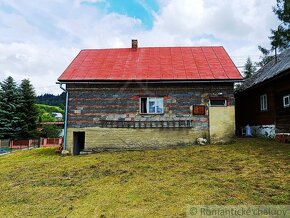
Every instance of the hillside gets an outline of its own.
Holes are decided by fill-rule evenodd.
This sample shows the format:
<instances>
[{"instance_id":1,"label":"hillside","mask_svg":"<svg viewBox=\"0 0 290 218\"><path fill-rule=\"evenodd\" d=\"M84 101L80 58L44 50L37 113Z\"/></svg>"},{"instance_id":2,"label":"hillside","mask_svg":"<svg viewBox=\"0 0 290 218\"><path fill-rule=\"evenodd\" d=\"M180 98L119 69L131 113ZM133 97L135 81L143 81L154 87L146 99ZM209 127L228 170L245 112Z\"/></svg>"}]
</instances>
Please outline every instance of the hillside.
<instances>
[{"instance_id":1,"label":"hillside","mask_svg":"<svg viewBox=\"0 0 290 218\"><path fill-rule=\"evenodd\" d=\"M72 156L62 157L54 152L55 148L41 148L13 153L0 157L0 188L1 192L0 203L0 217L186 217L186 205L289 205L289 145L261 139L237 139L233 144L223 145L189 146L172 149L137 151L111 153L107 152L83 156Z\"/></svg>"},{"instance_id":2,"label":"hillside","mask_svg":"<svg viewBox=\"0 0 290 218\"><path fill-rule=\"evenodd\" d=\"M41 120L39 121L44 122L51 122L58 121L52 114L53 112L60 113L64 116L64 110L61 108L57 106L53 106L42 104L36 104L38 112L39 112L39 116Z\"/></svg>"},{"instance_id":3,"label":"hillside","mask_svg":"<svg viewBox=\"0 0 290 218\"><path fill-rule=\"evenodd\" d=\"M64 92L63 93L59 95L47 94L41 95L36 97L36 102L39 104L43 104L53 106L57 106L63 109L64 109L65 105L65 100L66 96Z\"/></svg>"}]
</instances>

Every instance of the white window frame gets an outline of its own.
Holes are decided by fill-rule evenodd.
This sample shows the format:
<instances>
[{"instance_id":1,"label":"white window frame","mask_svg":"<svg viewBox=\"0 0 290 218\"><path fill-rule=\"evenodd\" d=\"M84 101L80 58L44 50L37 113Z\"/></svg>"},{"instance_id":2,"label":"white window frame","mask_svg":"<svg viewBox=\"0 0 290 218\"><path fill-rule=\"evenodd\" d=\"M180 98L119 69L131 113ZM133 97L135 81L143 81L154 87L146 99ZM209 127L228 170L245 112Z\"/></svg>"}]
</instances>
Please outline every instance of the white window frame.
<instances>
[{"instance_id":1,"label":"white window frame","mask_svg":"<svg viewBox=\"0 0 290 218\"><path fill-rule=\"evenodd\" d=\"M163 97L140 97L139 104L140 114L163 114L164 112L164 104ZM162 104L161 102L162 106L162 110L161 112L157 112L157 108L155 105L155 111L153 112L149 112L149 106L150 102L154 101L156 105L158 101L160 101L161 99ZM143 99L144 98L148 99L146 101L146 105L147 111L146 113L142 112L141 103L142 100L140 99Z\"/></svg>"},{"instance_id":2,"label":"white window frame","mask_svg":"<svg viewBox=\"0 0 290 218\"><path fill-rule=\"evenodd\" d=\"M267 99L267 94L264 94L260 96L260 110L263 111L267 111L268 110Z\"/></svg>"},{"instance_id":3,"label":"white window frame","mask_svg":"<svg viewBox=\"0 0 290 218\"><path fill-rule=\"evenodd\" d=\"M227 99L210 99L209 102L209 106L216 107L226 107L227 105ZM212 101L216 101L214 100L219 100L224 101L224 104L222 105L217 105L213 104L212 106Z\"/></svg>"},{"instance_id":4,"label":"white window frame","mask_svg":"<svg viewBox=\"0 0 290 218\"><path fill-rule=\"evenodd\" d=\"M290 95L286 95L284 96L283 97L283 106L284 108L289 107L290 107ZM288 103L286 103L286 99L288 99Z\"/></svg>"}]
</instances>

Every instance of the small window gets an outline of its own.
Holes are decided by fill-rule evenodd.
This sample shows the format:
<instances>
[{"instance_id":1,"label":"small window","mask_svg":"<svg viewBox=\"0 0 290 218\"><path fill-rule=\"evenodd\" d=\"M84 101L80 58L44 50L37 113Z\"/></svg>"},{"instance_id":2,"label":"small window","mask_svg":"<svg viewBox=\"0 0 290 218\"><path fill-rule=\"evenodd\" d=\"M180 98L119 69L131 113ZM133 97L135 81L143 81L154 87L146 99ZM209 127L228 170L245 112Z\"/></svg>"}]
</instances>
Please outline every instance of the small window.
<instances>
[{"instance_id":1,"label":"small window","mask_svg":"<svg viewBox=\"0 0 290 218\"><path fill-rule=\"evenodd\" d=\"M290 95L287 95L283 97L283 103L284 109L286 107L290 107Z\"/></svg>"},{"instance_id":2,"label":"small window","mask_svg":"<svg viewBox=\"0 0 290 218\"><path fill-rule=\"evenodd\" d=\"M205 115L205 106L203 105L194 105L193 108L193 115Z\"/></svg>"},{"instance_id":3,"label":"small window","mask_svg":"<svg viewBox=\"0 0 290 218\"><path fill-rule=\"evenodd\" d=\"M264 94L260 96L260 110L262 111L266 111L267 109L267 96L268 95Z\"/></svg>"},{"instance_id":4,"label":"small window","mask_svg":"<svg viewBox=\"0 0 290 218\"><path fill-rule=\"evenodd\" d=\"M140 98L140 109L141 113L146 114L162 114L164 112L163 109L163 98L157 97L144 97Z\"/></svg>"},{"instance_id":5,"label":"small window","mask_svg":"<svg viewBox=\"0 0 290 218\"><path fill-rule=\"evenodd\" d=\"M227 106L227 102L226 99L222 98L213 98L211 99L210 100L210 106Z\"/></svg>"}]
</instances>

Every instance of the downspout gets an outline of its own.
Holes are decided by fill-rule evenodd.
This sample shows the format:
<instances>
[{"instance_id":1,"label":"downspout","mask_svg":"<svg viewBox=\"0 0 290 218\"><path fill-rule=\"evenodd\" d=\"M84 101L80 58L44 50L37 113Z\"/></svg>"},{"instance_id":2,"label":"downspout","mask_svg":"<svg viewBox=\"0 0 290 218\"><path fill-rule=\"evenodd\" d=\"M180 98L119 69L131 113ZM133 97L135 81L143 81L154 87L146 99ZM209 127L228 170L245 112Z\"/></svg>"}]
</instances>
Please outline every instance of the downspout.
<instances>
[{"instance_id":1,"label":"downspout","mask_svg":"<svg viewBox=\"0 0 290 218\"><path fill-rule=\"evenodd\" d=\"M68 91L64 88L61 86L64 84L60 83L60 87L66 94L66 98L65 113L64 128L64 137L63 150L66 150L67 146L67 125L68 109Z\"/></svg>"}]
</instances>

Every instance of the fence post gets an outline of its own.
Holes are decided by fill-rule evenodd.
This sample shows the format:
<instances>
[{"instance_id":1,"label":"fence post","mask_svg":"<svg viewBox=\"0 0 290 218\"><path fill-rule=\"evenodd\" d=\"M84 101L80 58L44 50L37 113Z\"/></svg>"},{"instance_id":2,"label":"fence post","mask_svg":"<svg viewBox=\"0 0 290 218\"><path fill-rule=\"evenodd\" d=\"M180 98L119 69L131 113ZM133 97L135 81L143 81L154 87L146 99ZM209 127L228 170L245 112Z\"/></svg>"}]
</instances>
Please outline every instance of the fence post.
<instances>
[{"instance_id":1,"label":"fence post","mask_svg":"<svg viewBox=\"0 0 290 218\"><path fill-rule=\"evenodd\" d=\"M10 145L11 141L11 139L9 137L8 146L10 149L10 154L12 151L12 146Z\"/></svg>"}]
</instances>

